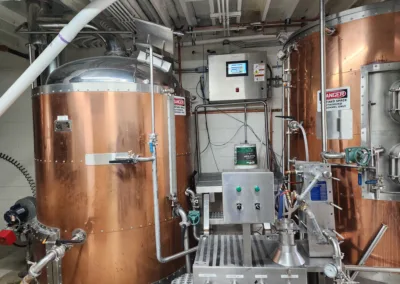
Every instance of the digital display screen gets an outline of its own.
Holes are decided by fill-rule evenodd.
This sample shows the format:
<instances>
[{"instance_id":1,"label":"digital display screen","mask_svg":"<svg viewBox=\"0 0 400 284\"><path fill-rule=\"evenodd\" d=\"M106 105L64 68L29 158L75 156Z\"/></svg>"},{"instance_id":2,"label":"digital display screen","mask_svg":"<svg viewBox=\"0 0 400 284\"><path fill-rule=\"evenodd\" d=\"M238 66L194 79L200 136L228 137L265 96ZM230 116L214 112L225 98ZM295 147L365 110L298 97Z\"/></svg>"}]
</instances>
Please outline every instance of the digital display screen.
<instances>
[{"instance_id":1,"label":"digital display screen","mask_svg":"<svg viewBox=\"0 0 400 284\"><path fill-rule=\"evenodd\" d=\"M242 76L248 76L248 62L247 60L245 61L226 62L226 75L227 77Z\"/></svg>"}]
</instances>

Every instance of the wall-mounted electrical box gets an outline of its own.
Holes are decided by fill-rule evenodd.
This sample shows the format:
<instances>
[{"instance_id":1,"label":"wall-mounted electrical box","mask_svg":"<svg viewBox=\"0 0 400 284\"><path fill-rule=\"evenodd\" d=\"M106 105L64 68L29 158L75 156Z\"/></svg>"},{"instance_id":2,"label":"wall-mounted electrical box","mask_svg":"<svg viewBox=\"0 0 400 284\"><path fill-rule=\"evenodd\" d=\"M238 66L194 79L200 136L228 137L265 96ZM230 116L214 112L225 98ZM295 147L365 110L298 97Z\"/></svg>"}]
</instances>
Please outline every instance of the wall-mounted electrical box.
<instances>
[{"instance_id":1,"label":"wall-mounted electrical box","mask_svg":"<svg viewBox=\"0 0 400 284\"><path fill-rule=\"evenodd\" d=\"M208 57L209 65L209 101L226 101L249 100L266 99L267 90L266 73L266 63L267 57L265 52L260 52L256 53L243 53L237 54L211 55Z\"/></svg>"}]
</instances>

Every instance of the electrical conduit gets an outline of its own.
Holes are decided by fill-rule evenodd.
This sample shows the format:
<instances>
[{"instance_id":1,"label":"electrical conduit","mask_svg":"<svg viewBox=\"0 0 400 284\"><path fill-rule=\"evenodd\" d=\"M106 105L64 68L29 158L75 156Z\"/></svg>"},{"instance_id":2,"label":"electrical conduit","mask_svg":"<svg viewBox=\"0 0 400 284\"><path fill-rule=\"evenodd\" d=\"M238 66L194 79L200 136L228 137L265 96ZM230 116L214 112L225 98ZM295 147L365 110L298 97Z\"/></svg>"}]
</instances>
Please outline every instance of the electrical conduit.
<instances>
[{"instance_id":1,"label":"electrical conduit","mask_svg":"<svg viewBox=\"0 0 400 284\"><path fill-rule=\"evenodd\" d=\"M57 36L42 53L25 71L14 83L0 98L0 118L7 110L30 85L78 34L89 22L105 9L117 0L97 0L89 4L72 19L67 26L64 27Z\"/></svg>"}]
</instances>

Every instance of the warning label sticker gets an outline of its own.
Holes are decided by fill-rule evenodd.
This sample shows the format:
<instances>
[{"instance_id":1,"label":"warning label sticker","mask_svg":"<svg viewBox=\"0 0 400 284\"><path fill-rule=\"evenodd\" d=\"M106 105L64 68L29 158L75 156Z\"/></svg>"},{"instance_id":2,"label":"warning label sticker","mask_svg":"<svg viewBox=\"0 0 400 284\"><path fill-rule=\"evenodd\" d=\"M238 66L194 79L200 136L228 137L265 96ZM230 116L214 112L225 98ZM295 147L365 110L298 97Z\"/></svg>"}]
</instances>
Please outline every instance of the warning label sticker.
<instances>
[{"instance_id":1,"label":"warning label sticker","mask_svg":"<svg viewBox=\"0 0 400 284\"><path fill-rule=\"evenodd\" d=\"M350 109L350 87L340 87L342 88L332 89L327 89L326 94L327 111L341 110L346 109ZM318 91L318 98L317 111L321 113L321 91Z\"/></svg>"},{"instance_id":2,"label":"warning label sticker","mask_svg":"<svg viewBox=\"0 0 400 284\"><path fill-rule=\"evenodd\" d=\"M254 81L257 82L265 81L265 64L263 63L256 63L258 64L254 64Z\"/></svg>"},{"instance_id":3,"label":"warning label sticker","mask_svg":"<svg viewBox=\"0 0 400 284\"><path fill-rule=\"evenodd\" d=\"M174 97L174 113L175 115L186 116L186 108L185 97L175 96Z\"/></svg>"}]
</instances>

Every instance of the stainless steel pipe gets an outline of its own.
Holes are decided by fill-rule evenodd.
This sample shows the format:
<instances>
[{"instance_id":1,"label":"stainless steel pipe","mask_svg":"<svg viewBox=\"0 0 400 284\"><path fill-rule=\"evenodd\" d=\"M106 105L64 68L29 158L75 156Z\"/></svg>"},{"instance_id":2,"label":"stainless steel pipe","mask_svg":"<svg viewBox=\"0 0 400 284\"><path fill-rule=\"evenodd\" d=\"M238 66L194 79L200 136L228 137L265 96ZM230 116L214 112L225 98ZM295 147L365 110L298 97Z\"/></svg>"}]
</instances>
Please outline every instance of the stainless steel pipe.
<instances>
[{"instance_id":1,"label":"stainless steel pipe","mask_svg":"<svg viewBox=\"0 0 400 284\"><path fill-rule=\"evenodd\" d=\"M373 272L392 273L400 273L400 268L388 267L373 267L354 265L347 265L346 264L345 269L349 271L364 272Z\"/></svg>"},{"instance_id":2,"label":"stainless steel pipe","mask_svg":"<svg viewBox=\"0 0 400 284\"><path fill-rule=\"evenodd\" d=\"M188 219L187 215L185 211L181 206L177 207L176 211L179 215L181 217L182 223L186 224L185 226L184 241L183 239L184 246L184 250L188 250L189 248L189 238L188 234L189 228L188 223ZM188 253L185 257L186 272L189 273L191 273L191 263L190 256Z\"/></svg>"},{"instance_id":3,"label":"stainless steel pipe","mask_svg":"<svg viewBox=\"0 0 400 284\"><path fill-rule=\"evenodd\" d=\"M154 83L154 79L153 48L151 44L150 38L149 37L148 48L149 46L150 64L150 83L151 105L151 113L152 123L151 121L152 132L150 135L149 143L152 150L152 178L153 196L154 218L155 232L156 250L156 254L157 258L160 263L166 263L184 256L190 253L197 251L197 247L195 247L167 257L163 257L161 253L161 231L159 205L158 175L157 166L157 149L156 140L157 138L155 130L155 116Z\"/></svg>"},{"instance_id":4,"label":"stainless steel pipe","mask_svg":"<svg viewBox=\"0 0 400 284\"><path fill-rule=\"evenodd\" d=\"M322 140L322 152L327 152L327 116L326 109L327 111L326 104L326 57L325 34L325 0L320 0L320 44L321 68L320 72L321 94L321 126L322 136L321 134Z\"/></svg>"},{"instance_id":5,"label":"stainless steel pipe","mask_svg":"<svg viewBox=\"0 0 400 284\"><path fill-rule=\"evenodd\" d=\"M388 228L388 226L384 224L383 223L381 228L370 245L367 250L362 257L359 262L358 265L364 265L370 256L377 245L380 241L387 230ZM355 279L359 273L359 271L357 271L351 276L351 280L355 280Z\"/></svg>"}]
</instances>

